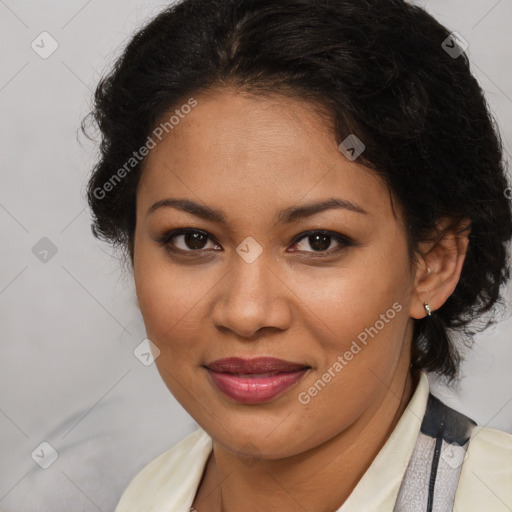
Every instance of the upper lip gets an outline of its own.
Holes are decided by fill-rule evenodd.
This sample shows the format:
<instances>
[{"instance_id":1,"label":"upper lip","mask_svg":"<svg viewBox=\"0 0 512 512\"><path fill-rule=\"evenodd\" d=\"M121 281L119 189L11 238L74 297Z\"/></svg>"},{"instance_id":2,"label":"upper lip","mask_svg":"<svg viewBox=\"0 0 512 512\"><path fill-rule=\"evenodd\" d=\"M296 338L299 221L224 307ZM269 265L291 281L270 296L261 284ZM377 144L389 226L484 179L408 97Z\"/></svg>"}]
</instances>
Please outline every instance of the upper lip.
<instances>
[{"instance_id":1,"label":"upper lip","mask_svg":"<svg viewBox=\"0 0 512 512\"><path fill-rule=\"evenodd\" d=\"M261 357L250 359L245 359L238 357L230 357L213 361L204 366L213 371L225 373L248 374L273 373L290 372L310 368L308 365L303 364L270 357Z\"/></svg>"}]
</instances>

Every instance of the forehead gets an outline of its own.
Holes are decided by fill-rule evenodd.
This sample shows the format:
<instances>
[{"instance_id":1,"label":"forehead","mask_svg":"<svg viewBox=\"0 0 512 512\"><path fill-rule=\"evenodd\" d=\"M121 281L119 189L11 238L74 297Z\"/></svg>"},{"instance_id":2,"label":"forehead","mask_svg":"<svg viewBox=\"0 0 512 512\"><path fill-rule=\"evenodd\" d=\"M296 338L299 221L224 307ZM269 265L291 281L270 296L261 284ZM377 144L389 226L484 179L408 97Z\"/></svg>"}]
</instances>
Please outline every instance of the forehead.
<instances>
[{"instance_id":1,"label":"forehead","mask_svg":"<svg viewBox=\"0 0 512 512\"><path fill-rule=\"evenodd\" d=\"M283 95L255 96L231 89L220 89L196 97L197 105L166 134L147 157L138 190L138 202L149 208L149 201L157 201L169 196L179 196L233 208L250 207L259 211L288 206L290 202L323 199L333 195L361 205L368 211L382 215L389 213L389 193L383 181L367 168L346 158L341 153L329 119L312 104Z\"/></svg>"}]
</instances>

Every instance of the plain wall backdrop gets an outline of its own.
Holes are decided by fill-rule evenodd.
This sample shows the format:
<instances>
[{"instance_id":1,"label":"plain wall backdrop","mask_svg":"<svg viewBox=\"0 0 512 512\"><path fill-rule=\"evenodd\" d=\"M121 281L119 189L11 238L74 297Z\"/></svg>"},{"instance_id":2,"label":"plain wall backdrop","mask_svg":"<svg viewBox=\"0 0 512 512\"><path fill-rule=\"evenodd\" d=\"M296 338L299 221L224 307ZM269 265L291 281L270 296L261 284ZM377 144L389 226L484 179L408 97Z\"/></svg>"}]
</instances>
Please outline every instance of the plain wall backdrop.
<instances>
[{"instance_id":1,"label":"plain wall backdrop","mask_svg":"<svg viewBox=\"0 0 512 512\"><path fill-rule=\"evenodd\" d=\"M87 112L93 88L137 28L168 4L149 0L57 0L42 2L23 0L0 0L0 37L2 45L2 65L0 69L1 149L0 225L2 234L0 249L0 510L7 512L76 512L113 510L124 488L137 471L197 426L166 389L154 366L143 365L132 353L146 336L137 306L131 275L124 273L108 247L94 240L90 230L90 218L84 198L85 184L96 155L96 147L82 136L77 143L77 129ZM458 32L469 42L468 56L500 127L506 149L510 153L512 137L512 0L432 0L418 2L450 29ZM432 378L433 393L480 424L512 432L511 339L512 321L509 308L503 321L476 337L476 344L463 366L460 386L448 389Z\"/></svg>"}]
</instances>

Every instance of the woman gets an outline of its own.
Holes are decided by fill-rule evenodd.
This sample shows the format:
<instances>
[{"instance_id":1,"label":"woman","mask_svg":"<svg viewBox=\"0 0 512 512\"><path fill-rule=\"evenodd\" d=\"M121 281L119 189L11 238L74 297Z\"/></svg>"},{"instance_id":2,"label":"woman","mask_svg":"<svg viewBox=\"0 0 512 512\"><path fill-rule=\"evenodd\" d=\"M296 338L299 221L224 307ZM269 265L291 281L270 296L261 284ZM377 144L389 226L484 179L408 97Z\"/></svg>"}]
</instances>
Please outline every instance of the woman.
<instances>
[{"instance_id":1,"label":"woman","mask_svg":"<svg viewBox=\"0 0 512 512\"><path fill-rule=\"evenodd\" d=\"M462 355L454 337L471 342L470 324L500 301L500 287L510 278L506 245L512 234L512 219L500 143L479 85L471 74L461 41L422 10L401 0L184 0L160 13L134 37L110 74L99 83L93 115L102 132L101 156L88 185L95 235L124 248L133 269L137 296L156 363L166 386L201 427L143 469L126 490L115 511L232 511L236 510L383 511L511 510L512 504L512 435L482 427L429 394L427 370L455 380Z\"/></svg>"}]
</instances>

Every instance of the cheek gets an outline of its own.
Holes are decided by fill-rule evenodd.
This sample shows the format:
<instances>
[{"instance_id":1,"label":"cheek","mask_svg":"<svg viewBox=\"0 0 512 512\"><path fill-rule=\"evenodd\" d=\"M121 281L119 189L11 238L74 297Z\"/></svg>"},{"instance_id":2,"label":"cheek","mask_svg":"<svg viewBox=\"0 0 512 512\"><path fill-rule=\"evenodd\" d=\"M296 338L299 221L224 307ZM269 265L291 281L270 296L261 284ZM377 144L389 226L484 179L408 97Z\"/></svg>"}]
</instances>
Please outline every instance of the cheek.
<instances>
[{"instance_id":1,"label":"cheek","mask_svg":"<svg viewBox=\"0 0 512 512\"><path fill-rule=\"evenodd\" d=\"M134 269L135 287L138 301L148 335L162 350L174 340L183 340L186 345L187 338L192 339L197 331L199 323L196 319L201 307L201 300L210 286L204 285L206 276L186 270L180 270L179 266L171 264L162 250L145 247L137 247Z\"/></svg>"},{"instance_id":2,"label":"cheek","mask_svg":"<svg viewBox=\"0 0 512 512\"><path fill-rule=\"evenodd\" d=\"M410 286L408 270L408 257L404 240L399 237L393 238L389 236L367 248L355 251L345 260L344 265L328 273L319 271L315 276L306 274L297 282L299 287L297 295L307 297L306 302L316 315L311 315L311 321L316 323L316 328L328 345L324 348L330 353L334 350L342 350L354 340L359 339L363 341L378 336L382 338L393 338L403 331L407 318L405 314L410 298Z\"/></svg>"},{"instance_id":3,"label":"cheek","mask_svg":"<svg viewBox=\"0 0 512 512\"><path fill-rule=\"evenodd\" d=\"M390 242L360 253L343 268L322 279L323 286L317 286L314 293L310 295L310 306L316 314L308 316L310 323L309 328L318 344L319 364L316 374L299 392L316 393L317 388L322 389L304 410L316 410L325 420L327 428L332 428L333 433L341 424L350 424L354 416L362 413L391 380L403 358L408 358L407 348L404 344L404 335L408 321L409 279L407 272L408 259L406 249L390 237ZM304 286L311 289L311 282L304 281ZM333 403L339 405L330 415Z\"/></svg>"},{"instance_id":4,"label":"cheek","mask_svg":"<svg viewBox=\"0 0 512 512\"><path fill-rule=\"evenodd\" d=\"M192 287L189 279L184 277L184 273L170 268L169 264L158 263L158 258L151 259L139 257L139 266L134 269L136 291L148 338L159 347L160 353L155 362L162 379L173 396L188 410L190 406L190 390L196 388L194 376L201 361L197 341L201 336L199 331L204 324L198 317L201 306L200 293L204 294L205 287Z\"/></svg>"},{"instance_id":5,"label":"cheek","mask_svg":"<svg viewBox=\"0 0 512 512\"><path fill-rule=\"evenodd\" d=\"M309 404L300 407L304 414L312 414L322 419L323 429L335 435L341 425L346 427L369 407L373 400L387 388L403 359L409 357L403 340L408 320L405 289L391 274L386 280L376 278L373 272L367 271L356 278L330 279L331 284L326 293L311 297L318 315L309 316L311 323L309 327L317 343L318 368L311 379L297 390L303 399L310 399Z\"/></svg>"}]
</instances>

